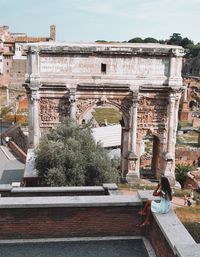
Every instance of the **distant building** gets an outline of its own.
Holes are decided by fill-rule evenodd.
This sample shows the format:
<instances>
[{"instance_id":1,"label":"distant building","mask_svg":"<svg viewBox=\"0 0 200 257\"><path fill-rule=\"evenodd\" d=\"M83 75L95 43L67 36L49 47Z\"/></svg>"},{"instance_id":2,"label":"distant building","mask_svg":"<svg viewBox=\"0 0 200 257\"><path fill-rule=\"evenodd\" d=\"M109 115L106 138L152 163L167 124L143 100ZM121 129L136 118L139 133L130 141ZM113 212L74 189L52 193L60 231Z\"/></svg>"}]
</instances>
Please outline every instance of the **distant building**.
<instances>
[{"instance_id":1,"label":"distant building","mask_svg":"<svg viewBox=\"0 0 200 257\"><path fill-rule=\"evenodd\" d=\"M26 62L27 58L25 53L23 49L27 43L31 43L46 42L51 41L56 39L56 26L51 24L50 29L50 37L31 37L24 33L11 33L8 26L4 26L0 27L0 86L9 86L7 85L21 86L25 79L26 69Z\"/></svg>"},{"instance_id":2,"label":"distant building","mask_svg":"<svg viewBox=\"0 0 200 257\"><path fill-rule=\"evenodd\" d=\"M7 26L2 26L4 27L0 27L0 86L3 85L8 84L9 79L10 75L10 71L14 54L15 44L14 39L9 31L9 27Z\"/></svg>"},{"instance_id":3,"label":"distant building","mask_svg":"<svg viewBox=\"0 0 200 257\"><path fill-rule=\"evenodd\" d=\"M200 77L198 78L199 77L186 76L186 74L183 78L184 90L180 103L179 112L179 120L182 121L188 121L188 122L197 124L197 120L199 120L200 122L200 111L199 113L200 107ZM194 120L195 118L195 122Z\"/></svg>"}]
</instances>

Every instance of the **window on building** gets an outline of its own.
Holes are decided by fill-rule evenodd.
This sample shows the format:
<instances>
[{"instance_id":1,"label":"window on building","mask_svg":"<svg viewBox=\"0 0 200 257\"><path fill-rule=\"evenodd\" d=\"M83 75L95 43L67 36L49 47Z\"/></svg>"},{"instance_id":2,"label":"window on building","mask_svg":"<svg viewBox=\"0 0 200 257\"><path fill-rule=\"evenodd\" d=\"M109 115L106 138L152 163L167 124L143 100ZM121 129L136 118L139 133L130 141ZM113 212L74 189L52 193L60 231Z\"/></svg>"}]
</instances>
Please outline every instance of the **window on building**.
<instances>
[{"instance_id":1,"label":"window on building","mask_svg":"<svg viewBox=\"0 0 200 257\"><path fill-rule=\"evenodd\" d=\"M9 62L7 62L7 67L9 64Z\"/></svg>"},{"instance_id":2,"label":"window on building","mask_svg":"<svg viewBox=\"0 0 200 257\"><path fill-rule=\"evenodd\" d=\"M101 73L106 73L106 64L102 63L101 64Z\"/></svg>"}]
</instances>

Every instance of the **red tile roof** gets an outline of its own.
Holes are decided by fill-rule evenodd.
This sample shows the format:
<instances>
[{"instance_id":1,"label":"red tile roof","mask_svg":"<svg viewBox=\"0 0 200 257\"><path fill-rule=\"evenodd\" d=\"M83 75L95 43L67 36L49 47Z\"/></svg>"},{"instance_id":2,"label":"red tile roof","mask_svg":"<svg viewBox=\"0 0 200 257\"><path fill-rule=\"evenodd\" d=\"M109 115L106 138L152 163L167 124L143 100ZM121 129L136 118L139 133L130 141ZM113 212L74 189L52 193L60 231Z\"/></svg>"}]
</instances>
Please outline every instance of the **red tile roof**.
<instances>
[{"instance_id":1,"label":"red tile roof","mask_svg":"<svg viewBox=\"0 0 200 257\"><path fill-rule=\"evenodd\" d=\"M32 43L37 42L45 42L50 41L50 38L46 37L16 37L15 40L15 42Z\"/></svg>"}]
</instances>

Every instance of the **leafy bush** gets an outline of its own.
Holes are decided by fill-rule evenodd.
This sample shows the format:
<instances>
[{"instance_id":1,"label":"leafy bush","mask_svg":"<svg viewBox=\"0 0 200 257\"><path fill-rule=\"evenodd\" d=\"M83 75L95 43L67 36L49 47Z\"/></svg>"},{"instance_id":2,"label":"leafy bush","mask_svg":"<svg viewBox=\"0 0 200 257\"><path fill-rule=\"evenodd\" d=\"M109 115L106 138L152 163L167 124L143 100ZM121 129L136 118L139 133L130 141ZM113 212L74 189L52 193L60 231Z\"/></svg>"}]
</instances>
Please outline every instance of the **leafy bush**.
<instances>
[{"instance_id":1,"label":"leafy bush","mask_svg":"<svg viewBox=\"0 0 200 257\"><path fill-rule=\"evenodd\" d=\"M11 111L11 108L9 107L2 107L1 110L0 116L4 119L5 119L7 114Z\"/></svg>"},{"instance_id":2,"label":"leafy bush","mask_svg":"<svg viewBox=\"0 0 200 257\"><path fill-rule=\"evenodd\" d=\"M90 127L88 124L77 125L76 122L68 118L62 123L41 138L40 143L36 150L36 168L38 171L38 175L42 178L45 185L56 186L81 186L100 185L104 183L118 182L117 161L111 161L106 152L100 145L96 144L92 135Z\"/></svg>"},{"instance_id":3,"label":"leafy bush","mask_svg":"<svg viewBox=\"0 0 200 257\"><path fill-rule=\"evenodd\" d=\"M190 170L191 172L193 168L193 166L189 164L177 164L175 168L175 175L176 179L180 184L182 188L184 187L184 183L186 179L187 174Z\"/></svg>"}]
</instances>

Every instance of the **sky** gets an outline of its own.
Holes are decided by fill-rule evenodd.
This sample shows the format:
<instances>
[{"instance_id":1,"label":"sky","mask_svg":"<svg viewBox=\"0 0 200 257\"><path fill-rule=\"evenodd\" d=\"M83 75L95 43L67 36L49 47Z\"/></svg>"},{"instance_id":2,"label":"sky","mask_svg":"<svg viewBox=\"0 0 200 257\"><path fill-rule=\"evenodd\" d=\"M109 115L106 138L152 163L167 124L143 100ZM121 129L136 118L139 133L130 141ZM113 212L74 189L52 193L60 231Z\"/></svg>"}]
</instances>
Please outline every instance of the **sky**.
<instances>
[{"instance_id":1,"label":"sky","mask_svg":"<svg viewBox=\"0 0 200 257\"><path fill-rule=\"evenodd\" d=\"M57 37L57 41L78 42L93 42L97 40L116 41L127 41L135 37L139 37L143 38L149 37L153 37L157 39L168 39L174 33L180 33L182 37L187 37L196 43L200 42L200 32L199 28L200 14L200 0L0 0L0 8L1 12L0 19L0 26L6 25L9 26L11 32L19 33L23 32L30 36L40 36L49 37L49 28L51 24L56 25Z\"/></svg>"}]
</instances>

